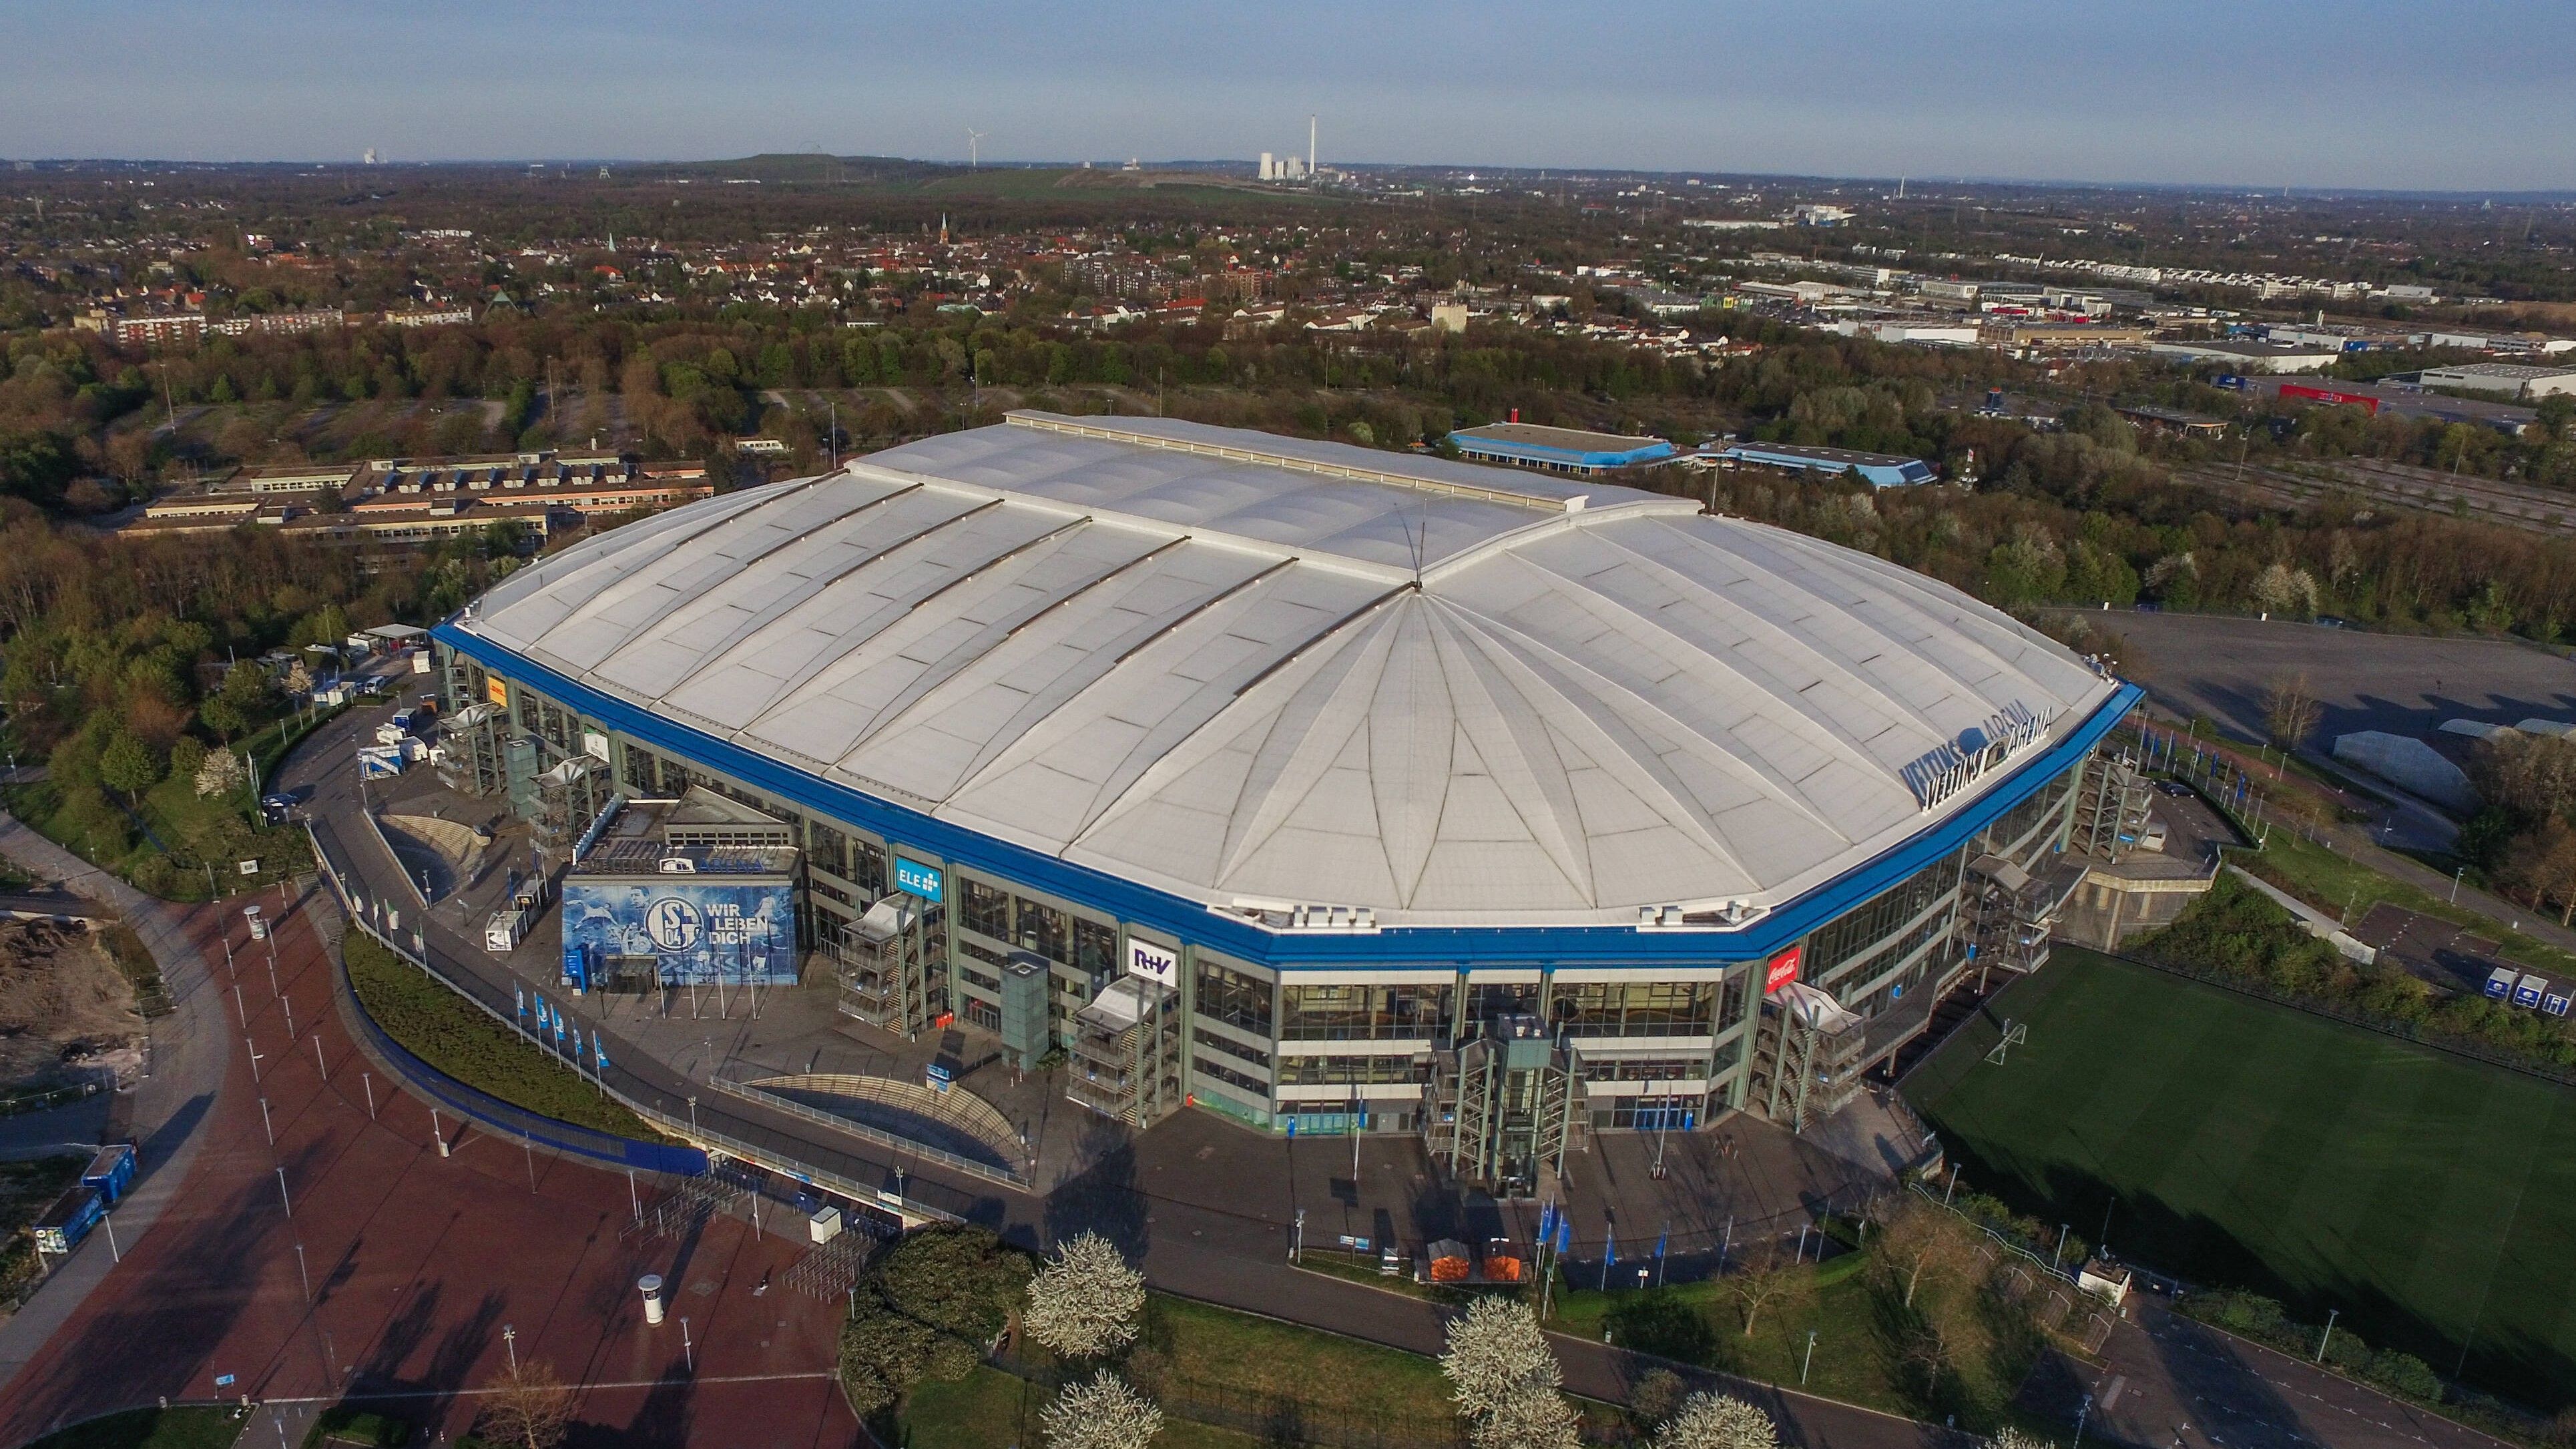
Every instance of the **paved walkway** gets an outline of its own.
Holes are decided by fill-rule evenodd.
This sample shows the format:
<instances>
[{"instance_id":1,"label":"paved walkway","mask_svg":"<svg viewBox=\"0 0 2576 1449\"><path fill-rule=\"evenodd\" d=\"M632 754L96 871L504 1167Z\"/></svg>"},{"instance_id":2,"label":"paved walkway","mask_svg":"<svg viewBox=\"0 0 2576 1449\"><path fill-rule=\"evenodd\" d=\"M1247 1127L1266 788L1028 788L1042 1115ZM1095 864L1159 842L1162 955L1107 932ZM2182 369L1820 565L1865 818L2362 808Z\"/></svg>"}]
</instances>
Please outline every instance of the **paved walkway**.
<instances>
[{"instance_id":1,"label":"paved walkway","mask_svg":"<svg viewBox=\"0 0 2576 1449\"><path fill-rule=\"evenodd\" d=\"M850 1449L861 1437L830 1377L842 1304L771 1286L804 1246L723 1218L672 1239L627 1234L634 1203L625 1176L521 1151L518 1143L442 1123L450 1152L437 1150L429 1108L390 1089L327 1008L334 966L310 912L294 908L256 952L242 938L238 914L198 916L199 945L221 985L228 1022L227 1083L204 1127L203 1144L162 1224L127 1252L0 1394L0 1445L103 1413L170 1399L250 1396L283 1412L255 1429L299 1442L313 1409L348 1394L456 1439L510 1356L548 1361L581 1389L573 1410L590 1442L712 1449ZM662 1326L645 1326L634 1281L648 1271L667 1278L672 1313ZM230 930L239 969L227 971L221 933Z\"/></svg>"},{"instance_id":2,"label":"paved walkway","mask_svg":"<svg viewBox=\"0 0 2576 1449\"><path fill-rule=\"evenodd\" d=\"M0 812L0 853L23 869L105 905L136 930L157 964L174 1010L150 1026L146 1076L125 1098L125 1120L118 1133L138 1143L138 1179L132 1191L110 1216L110 1230L93 1233L0 1330L0 1389L4 1391L49 1337L74 1313L114 1266L116 1253L138 1244L167 1211L203 1141L202 1126L218 1100L228 1039L221 1000L189 931L206 928L230 906L209 906L190 911L154 899L91 866L8 815Z\"/></svg>"},{"instance_id":3,"label":"paved walkway","mask_svg":"<svg viewBox=\"0 0 2576 1449\"><path fill-rule=\"evenodd\" d=\"M2319 1449L2506 1449L2503 1441L2413 1405L2401 1402L2301 1360L2223 1333L2171 1312L2153 1297L2133 1299L2130 1313L2107 1341L2101 1366L2085 1366L2052 1354L2023 1393L2024 1407L2071 1422L2088 1394L2087 1437L2152 1449Z\"/></svg>"}]
</instances>

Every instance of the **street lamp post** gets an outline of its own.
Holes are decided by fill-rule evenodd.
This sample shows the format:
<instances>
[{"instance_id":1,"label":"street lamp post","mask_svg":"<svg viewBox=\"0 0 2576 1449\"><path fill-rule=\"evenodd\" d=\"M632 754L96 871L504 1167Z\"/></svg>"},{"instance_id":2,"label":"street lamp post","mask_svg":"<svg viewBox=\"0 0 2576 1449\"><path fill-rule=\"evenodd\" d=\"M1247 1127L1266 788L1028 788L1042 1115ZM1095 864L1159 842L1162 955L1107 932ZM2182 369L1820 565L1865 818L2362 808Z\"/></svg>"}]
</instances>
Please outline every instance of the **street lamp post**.
<instances>
[{"instance_id":1,"label":"street lamp post","mask_svg":"<svg viewBox=\"0 0 2576 1449\"><path fill-rule=\"evenodd\" d=\"M510 1369L514 1377L517 1372L517 1362L515 1354L515 1327L505 1323L502 1333L509 1360Z\"/></svg>"}]
</instances>

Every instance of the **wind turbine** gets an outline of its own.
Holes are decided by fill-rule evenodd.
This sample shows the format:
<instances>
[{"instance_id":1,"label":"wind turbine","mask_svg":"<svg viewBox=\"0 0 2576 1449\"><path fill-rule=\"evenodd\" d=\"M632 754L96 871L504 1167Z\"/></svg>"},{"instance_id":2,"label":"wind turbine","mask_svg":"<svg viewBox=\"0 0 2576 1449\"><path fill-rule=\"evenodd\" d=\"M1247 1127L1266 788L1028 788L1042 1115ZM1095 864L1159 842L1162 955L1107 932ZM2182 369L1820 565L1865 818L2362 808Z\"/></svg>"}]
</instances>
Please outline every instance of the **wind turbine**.
<instances>
[{"instance_id":1,"label":"wind turbine","mask_svg":"<svg viewBox=\"0 0 2576 1449\"><path fill-rule=\"evenodd\" d=\"M979 168L979 143L988 134L969 128L966 133L970 144L970 169Z\"/></svg>"}]
</instances>

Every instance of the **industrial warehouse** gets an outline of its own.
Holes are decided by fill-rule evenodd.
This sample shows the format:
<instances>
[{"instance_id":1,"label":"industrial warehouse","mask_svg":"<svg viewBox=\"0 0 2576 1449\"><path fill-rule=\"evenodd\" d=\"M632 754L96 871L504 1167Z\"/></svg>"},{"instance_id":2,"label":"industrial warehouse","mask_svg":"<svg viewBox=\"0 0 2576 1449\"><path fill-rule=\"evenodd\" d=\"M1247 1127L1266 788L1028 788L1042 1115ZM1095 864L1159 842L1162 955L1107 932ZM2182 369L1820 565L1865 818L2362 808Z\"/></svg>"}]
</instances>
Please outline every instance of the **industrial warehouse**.
<instances>
[{"instance_id":1,"label":"industrial warehouse","mask_svg":"<svg viewBox=\"0 0 2576 1449\"><path fill-rule=\"evenodd\" d=\"M972 1030L1016 1068L1059 1060L1073 1101L1140 1128L1193 1105L1269 1131L1410 1133L1460 1179L1526 1187L1596 1131L1693 1128L1736 1108L1797 1128L1843 1104L1972 968L2036 966L2057 911L2143 815L2144 785L2095 747L2138 697L2080 657L1953 589L1866 555L1617 484L1162 420L1024 414L875 454L830 474L720 495L583 542L523 569L433 634L448 704L443 770L465 791L506 796L581 909L563 940L566 985L632 989L782 979L771 946L792 926L803 986L836 991L841 1013L899 1037Z\"/></svg>"}]
</instances>

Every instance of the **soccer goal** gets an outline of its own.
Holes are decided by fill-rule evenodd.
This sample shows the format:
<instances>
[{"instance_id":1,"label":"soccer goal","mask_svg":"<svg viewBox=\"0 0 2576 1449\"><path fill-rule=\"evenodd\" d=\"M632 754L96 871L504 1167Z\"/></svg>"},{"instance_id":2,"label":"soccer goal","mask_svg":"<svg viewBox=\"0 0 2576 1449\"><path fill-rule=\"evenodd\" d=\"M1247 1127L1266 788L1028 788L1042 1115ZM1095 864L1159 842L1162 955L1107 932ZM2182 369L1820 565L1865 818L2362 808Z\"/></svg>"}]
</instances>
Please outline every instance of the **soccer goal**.
<instances>
[{"instance_id":1,"label":"soccer goal","mask_svg":"<svg viewBox=\"0 0 2576 1449\"><path fill-rule=\"evenodd\" d=\"M2003 1064L2010 1048L2026 1042L2028 1031L2026 1022L2016 1022L2006 1019L2002 1036L1984 1058L1988 1063Z\"/></svg>"}]
</instances>

